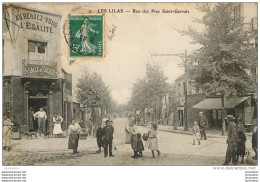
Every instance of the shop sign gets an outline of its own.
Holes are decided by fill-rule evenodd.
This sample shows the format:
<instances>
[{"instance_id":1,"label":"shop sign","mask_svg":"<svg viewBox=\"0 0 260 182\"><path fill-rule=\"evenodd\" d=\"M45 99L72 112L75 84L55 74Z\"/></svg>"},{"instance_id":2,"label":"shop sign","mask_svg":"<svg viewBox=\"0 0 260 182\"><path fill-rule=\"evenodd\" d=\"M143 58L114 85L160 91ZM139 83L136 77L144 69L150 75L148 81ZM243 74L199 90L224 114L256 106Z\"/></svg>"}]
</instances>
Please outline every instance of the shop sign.
<instances>
[{"instance_id":1,"label":"shop sign","mask_svg":"<svg viewBox=\"0 0 260 182\"><path fill-rule=\"evenodd\" d=\"M23 70L24 75L22 76L28 77L45 78L57 78L57 75L56 66L46 65L38 65L32 64L28 64L24 66L24 70Z\"/></svg>"},{"instance_id":2,"label":"shop sign","mask_svg":"<svg viewBox=\"0 0 260 182\"><path fill-rule=\"evenodd\" d=\"M20 9L20 10L15 13L14 15L14 19L17 25L19 25L20 28L30 30L42 32L46 33L50 33L50 34L54 33L54 30L57 29L58 25L58 23L54 18L44 14L33 12L35 11L32 11Z\"/></svg>"}]
</instances>

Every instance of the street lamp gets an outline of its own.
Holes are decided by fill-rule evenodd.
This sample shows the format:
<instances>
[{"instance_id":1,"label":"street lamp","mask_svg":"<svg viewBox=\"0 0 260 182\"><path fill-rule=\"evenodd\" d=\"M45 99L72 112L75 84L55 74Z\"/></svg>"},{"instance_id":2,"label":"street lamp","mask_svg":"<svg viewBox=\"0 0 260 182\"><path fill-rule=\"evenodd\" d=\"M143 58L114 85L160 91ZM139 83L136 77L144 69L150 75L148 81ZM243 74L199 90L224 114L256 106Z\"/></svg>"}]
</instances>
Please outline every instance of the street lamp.
<instances>
[{"instance_id":1,"label":"street lamp","mask_svg":"<svg viewBox=\"0 0 260 182\"><path fill-rule=\"evenodd\" d=\"M155 53L151 54L152 58L154 56L158 57L156 56L176 56L181 58L184 62L185 74L184 72L185 77L184 92L185 99L184 108L184 121L185 125L184 127L184 131L188 131L187 113L187 51L186 49L183 55L183 53L179 54L159 54Z\"/></svg>"}]
</instances>

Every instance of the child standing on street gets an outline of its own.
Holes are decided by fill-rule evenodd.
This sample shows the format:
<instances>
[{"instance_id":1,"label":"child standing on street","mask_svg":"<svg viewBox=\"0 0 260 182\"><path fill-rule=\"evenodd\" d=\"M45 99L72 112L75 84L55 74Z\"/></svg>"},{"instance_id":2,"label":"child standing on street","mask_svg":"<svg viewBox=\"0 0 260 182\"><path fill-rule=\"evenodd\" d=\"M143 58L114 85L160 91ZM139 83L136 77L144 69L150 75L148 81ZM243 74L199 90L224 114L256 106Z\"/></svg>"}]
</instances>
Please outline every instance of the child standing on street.
<instances>
[{"instance_id":1,"label":"child standing on street","mask_svg":"<svg viewBox=\"0 0 260 182\"><path fill-rule=\"evenodd\" d=\"M155 149L158 153L158 157L159 157L161 153L158 149L158 144L157 133L158 135L157 127L157 123L151 123L151 128L148 133L148 139L145 145L146 145L146 147L152 151L153 158L155 157L154 152Z\"/></svg>"},{"instance_id":2,"label":"child standing on street","mask_svg":"<svg viewBox=\"0 0 260 182\"><path fill-rule=\"evenodd\" d=\"M237 134L238 136L237 151L236 153L237 157L237 163L240 155L242 157L241 162L242 165L244 163L245 147L246 140L247 140L245 135L244 132L244 128L242 124L239 124L238 126L238 130Z\"/></svg>"},{"instance_id":3,"label":"child standing on street","mask_svg":"<svg viewBox=\"0 0 260 182\"><path fill-rule=\"evenodd\" d=\"M103 134L103 130L101 126L101 123L99 123L98 128L96 134L97 139L97 143L99 150L98 149L97 153L101 153L102 139Z\"/></svg>"},{"instance_id":4,"label":"child standing on street","mask_svg":"<svg viewBox=\"0 0 260 182\"><path fill-rule=\"evenodd\" d=\"M141 134L139 132L137 135L137 149L138 155L139 157L143 157L142 151L144 150L144 146L141 138Z\"/></svg>"},{"instance_id":5,"label":"child standing on street","mask_svg":"<svg viewBox=\"0 0 260 182\"><path fill-rule=\"evenodd\" d=\"M198 124L198 122L196 121L194 121L194 126L192 127L193 137L193 145L195 145L195 140L198 140L198 145L202 144L200 142L200 136L201 138L200 134L200 130Z\"/></svg>"}]
</instances>

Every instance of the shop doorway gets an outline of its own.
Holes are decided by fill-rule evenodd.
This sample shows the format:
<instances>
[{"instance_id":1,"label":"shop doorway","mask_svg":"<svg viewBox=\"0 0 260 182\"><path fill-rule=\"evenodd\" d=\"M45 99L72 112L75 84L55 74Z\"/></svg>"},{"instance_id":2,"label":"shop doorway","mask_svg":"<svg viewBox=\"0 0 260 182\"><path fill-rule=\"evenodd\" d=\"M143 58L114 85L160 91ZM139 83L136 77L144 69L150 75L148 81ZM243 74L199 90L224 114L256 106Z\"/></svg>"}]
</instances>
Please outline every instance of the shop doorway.
<instances>
[{"instance_id":1,"label":"shop doorway","mask_svg":"<svg viewBox=\"0 0 260 182\"><path fill-rule=\"evenodd\" d=\"M47 111L47 107L48 99L46 98L29 98L29 102L28 103L29 109L32 108L34 112L35 112L39 111L42 106L43 108L45 111L45 112L49 112Z\"/></svg>"}]
</instances>

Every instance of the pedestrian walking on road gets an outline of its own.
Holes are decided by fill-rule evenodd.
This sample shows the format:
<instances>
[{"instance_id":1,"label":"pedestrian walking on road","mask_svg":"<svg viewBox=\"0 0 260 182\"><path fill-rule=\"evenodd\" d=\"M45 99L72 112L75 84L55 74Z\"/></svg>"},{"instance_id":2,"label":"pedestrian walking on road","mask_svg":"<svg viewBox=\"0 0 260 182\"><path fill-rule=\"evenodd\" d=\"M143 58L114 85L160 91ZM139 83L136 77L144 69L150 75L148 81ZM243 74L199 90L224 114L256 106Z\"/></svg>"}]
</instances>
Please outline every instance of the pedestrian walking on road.
<instances>
[{"instance_id":1,"label":"pedestrian walking on road","mask_svg":"<svg viewBox=\"0 0 260 182\"><path fill-rule=\"evenodd\" d=\"M103 132L103 128L101 127L101 123L99 123L98 126L97 132L96 133L97 143L99 150L98 149L97 153L101 153L101 148L103 145L102 144L103 140L102 142Z\"/></svg>"},{"instance_id":2,"label":"pedestrian walking on road","mask_svg":"<svg viewBox=\"0 0 260 182\"><path fill-rule=\"evenodd\" d=\"M200 130L198 124L198 122L196 121L194 121L194 126L192 127L193 137L193 145L195 145L195 140L198 140L198 145L202 144L200 142L200 136L201 138L200 134Z\"/></svg>"},{"instance_id":3,"label":"pedestrian walking on road","mask_svg":"<svg viewBox=\"0 0 260 182\"><path fill-rule=\"evenodd\" d=\"M63 122L63 118L61 116L56 113L54 113L53 120L54 126L53 133L55 136L55 138L59 137L58 138L62 137L63 132L61 128L61 123Z\"/></svg>"},{"instance_id":4,"label":"pedestrian walking on road","mask_svg":"<svg viewBox=\"0 0 260 182\"><path fill-rule=\"evenodd\" d=\"M39 135L40 137L42 132L44 132L45 134L46 130L45 132L46 128L46 123L47 117L46 113L43 109L42 106L39 111L34 114L34 117L38 119L38 129Z\"/></svg>"},{"instance_id":5,"label":"pedestrian walking on road","mask_svg":"<svg viewBox=\"0 0 260 182\"><path fill-rule=\"evenodd\" d=\"M2 135L3 139L2 137L3 141L2 139L3 143L3 150L7 150L10 151L11 149L11 144L12 128L13 124L9 118L8 118L7 114L4 114L3 119L3 131Z\"/></svg>"},{"instance_id":6,"label":"pedestrian walking on road","mask_svg":"<svg viewBox=\"0 0 260 182\"><path fill-rule=\"evenodd\" d=\"M106 125L103 129L103 136L104 152L104 157L107 157L109 151L109 156L112 157L114 157L113 153L112 155L112 150L113 136L114 128L115 127L111 126L111 122L108 119L106 122Z\"/></svg>"},{"instance_id":7,"label":"pedestrian walking on road","mask_svg":"<svg viewBox=\"0 0 260 182\"><path fill-rule=\"evenodd\" d=\"M239 156L241 156L242 157L241 162L242 165L244 162L244 157L246 148L245 145L247 139L244 133L244 129L243 124L239 124L238 127L238 138L237 149L236 153L237 159L236 159L238 163Z\"/></svg>"},{"instance_id":8,"label":"pedestrian walking on road","mask_svg":"<svg viewBox=\"0 0 260 182\"><path fill-rule=\"evenodd\" d=\"M199 116L198 120L200 129L201 137L201 141L204 137L204 140L207 140L206 131L207 126L208 128L208 122L206 116L203 115L203 112L199 112Z\"/></svg>"},{"instance_id":9,"label":"pedestrian walking on road","mask_svg":"<svg viewBox=\"0 0 260 182\"><path fill-rule=\"evenodd\" d=\"M72 118L72 122L68 129L69 136L68 149L73 149L73 154L78 153L77 149L78 147L79 137L79 133L81 129L80 125Z\"/></svg>"},{"instance_id":10,"label":"pedestrian walking on road","mask_svg":"<svg viewBox=\"0 0 260 182\"><path fill-rule=\"evenodd\" d=\"M156 150L158 154L158 158L159 157L161 153L158 149L158 144L157 133L158 135L157 127L157 123L151 123L151 128L148 133L148 139L145 145L146 145L146 147L152 151L153 158L154 156L155 158L154 151L155 150Z\"/></svg>"},{"instance_id":11,"label":"pedestrian walking on road","mask_svg":"<svg viewBox=\"0 0 260 182\"><path fill-rule=\"evenodd\" d=\"M228 144L227 148L225 161L223 165L228 165L232 160L232 164L235 165L237 164L236 156L235 152L237 145L238 138L237 133L237 129L235 121L235 117L234 119L233 115L227 115L227 121L229 124L227 132L228 137L227 140L227 144Z\"/></svg>"},{"instance_id":12,"label":"pedestrian walking on road","mask_svg":"<svg viewBox=\"0 0 260 182\"><path fill-rule=\"evenodd\" d=\"M256 160L258 159L258 130L257 121L255 121L254 124L252 139L252 147L255 153L255 157L254 155L253 159Z\"/></svg>"}]
</instances>

